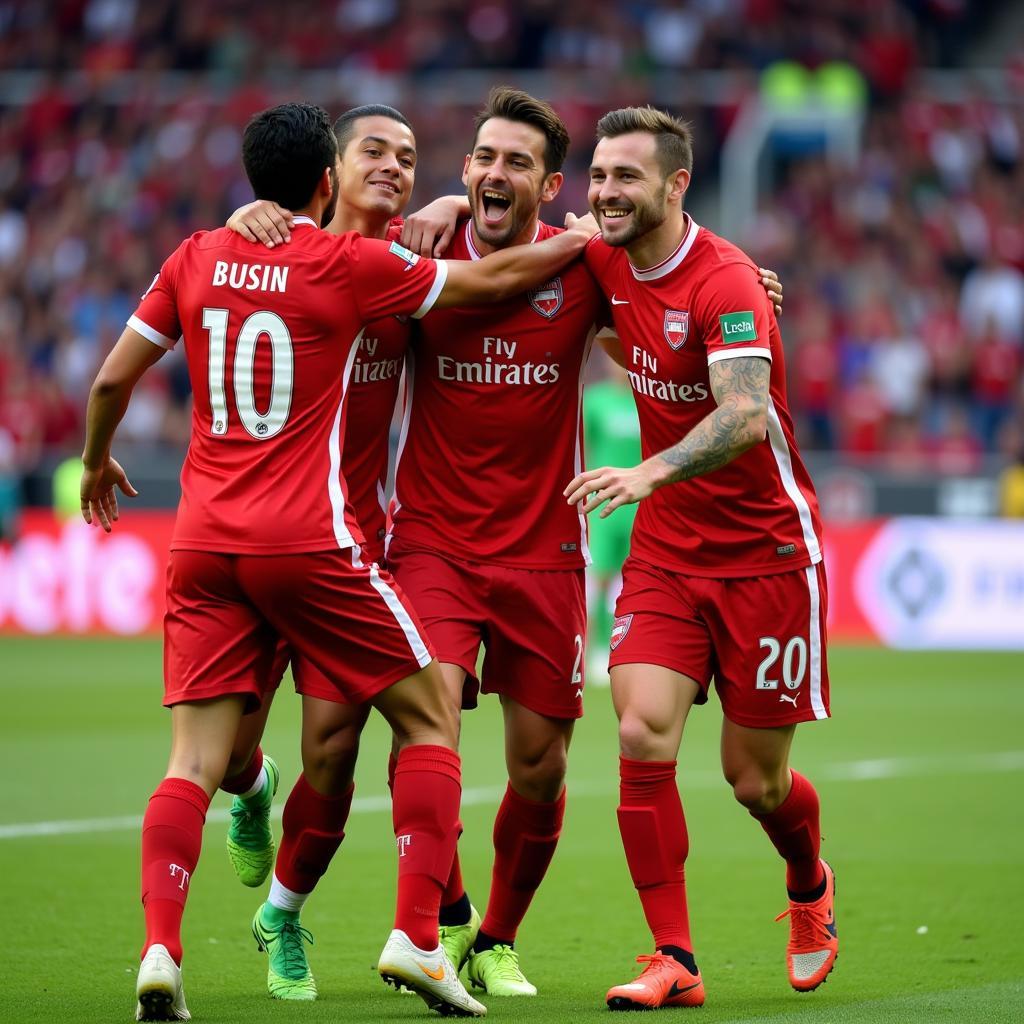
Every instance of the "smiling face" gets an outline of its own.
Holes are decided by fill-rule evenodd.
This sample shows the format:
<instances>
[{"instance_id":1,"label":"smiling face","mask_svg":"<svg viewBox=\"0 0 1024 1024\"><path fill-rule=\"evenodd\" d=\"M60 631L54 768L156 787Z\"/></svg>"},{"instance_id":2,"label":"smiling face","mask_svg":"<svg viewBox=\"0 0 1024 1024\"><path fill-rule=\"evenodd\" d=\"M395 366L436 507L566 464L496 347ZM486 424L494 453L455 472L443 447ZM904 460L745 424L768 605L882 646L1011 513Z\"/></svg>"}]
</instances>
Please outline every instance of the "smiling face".
<instances>
[{"instance_id":1,"label":"smiling face","mask_svg":"<svg viewBox=\"0 0 1024 1024\"><path fill-rule=\"evenodd\" d=\"M475 236L488 247L500 248L519 241L530 241L525 235L534 229L541 204L554 198L563 182L561 173L546 174L544 159L546 141L544 133L531 125L495 117L486 121L480 126L472 154L466 157L463 176L472 212Z\"/></svg>"},{"instance_id":2,"label":"smiling face","mask_svg":"<svg viewBox=\"0 0 1024 1024\"><path fill-rule=\"evenodd\" d=\"M689 173L681 169L666 177L659 166L654 135L643 131L601 139L596 146L590 171L589 203L607 245L628 246L661 226L674 208L678 210L689 179Z\"/></svg>"},{"instance_id":3,"label":"smiling face","mask_svg":"<svg viewBox=\"0 0 1024 1024\"><path fill-rule=\"evenodd\" d=\"M340 165L340 198L342 203L366 213L390 217L398 216L409 202L415 178L416 151L414 134L407 126L386 116L368 116L355 120L351 137L344 150Z\"/></svg>"}]
</instances>

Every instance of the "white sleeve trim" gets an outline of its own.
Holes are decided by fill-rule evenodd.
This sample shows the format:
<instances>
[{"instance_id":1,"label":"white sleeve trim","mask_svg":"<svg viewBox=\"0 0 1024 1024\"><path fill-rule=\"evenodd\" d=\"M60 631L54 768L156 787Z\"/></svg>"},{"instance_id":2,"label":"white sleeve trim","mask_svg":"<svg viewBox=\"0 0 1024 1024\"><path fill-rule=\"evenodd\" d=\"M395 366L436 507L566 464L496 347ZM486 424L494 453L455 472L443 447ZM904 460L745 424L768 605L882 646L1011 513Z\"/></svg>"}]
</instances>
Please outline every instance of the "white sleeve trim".
<instances>
[{"instance_id":1,"label":"white sleeve trim","mask_svg":"<svg viewBox=\"0 0 1024 1024\"><path fill-rule=\"evenodd\" d=\"M133 314L127 321L127 326L134 330L152 343L168 350L172 350L180 339L171 339L157 331Z\"/></svg>"},{"instance_id":2,"label":"white sleeve trim","mask_svg":"<svg viewBox=\"0 0 1024 1024\"><path fill-rule=\"evenodd\" d=\"M753 347L748 347L721 349L713 352L709 354L707 359L708 365L727 359L753 356L763 358L770 362L772 361L771 351L767 348Z\"/></svg>"},{"instance_id":3,"label":"white sleeve trim","mask_svg":"<svg viewBox=\"0 0 1024 1024\"><path fill-rule=\"evenodd\" d=\"M443 289L448 275L448 266L446 260L436 260L436 274L434 282L419 308L412 314L413 318L420 319L432 308Z\"/></svg>"}]
</instances>

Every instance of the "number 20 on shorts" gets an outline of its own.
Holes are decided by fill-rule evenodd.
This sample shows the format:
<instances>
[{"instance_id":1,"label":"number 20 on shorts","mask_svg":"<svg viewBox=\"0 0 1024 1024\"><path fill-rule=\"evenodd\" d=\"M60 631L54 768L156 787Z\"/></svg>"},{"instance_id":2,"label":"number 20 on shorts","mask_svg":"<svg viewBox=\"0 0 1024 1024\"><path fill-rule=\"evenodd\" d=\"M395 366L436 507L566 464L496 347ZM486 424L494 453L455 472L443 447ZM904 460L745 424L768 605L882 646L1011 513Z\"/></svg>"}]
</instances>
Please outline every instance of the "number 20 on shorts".
<instances>
[{"instance_id":1,"label":"number 20 on shorts","mask_svg":"<svg viewBox=\"0 0 1024 1024\"><path fill-rule=\"evenodd\" d=\"M759 639L759 647L768 651L758 667L756 681L756 690L777 690L779 685L779 676L769 676L769 672L778 671L776 667L781 658L781 680L788 689L794 690L800 687L806 673L808 658L808 648L806 640L801 636L793 636L783 646L778 638L767 636Z\"/></svg>"}]
</instances>

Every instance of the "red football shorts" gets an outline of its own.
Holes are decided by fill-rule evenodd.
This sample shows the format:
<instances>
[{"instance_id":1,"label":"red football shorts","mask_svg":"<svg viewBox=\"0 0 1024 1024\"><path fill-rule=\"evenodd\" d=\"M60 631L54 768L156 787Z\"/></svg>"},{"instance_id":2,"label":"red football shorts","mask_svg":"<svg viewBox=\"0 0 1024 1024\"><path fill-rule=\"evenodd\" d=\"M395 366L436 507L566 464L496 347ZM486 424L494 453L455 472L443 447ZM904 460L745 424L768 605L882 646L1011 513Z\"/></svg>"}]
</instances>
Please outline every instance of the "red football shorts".
<instances>
[{"instance_id":1,"label":"red football shorts","mask_svg":"<svg viewBox=\"0 0 1024 1024\"><path fill-rule=\"evenodd\" d=\"M623 589L617 601L608 667L637 663L664 666L696 680L703 692L697 703L704 703L712 677L727 719L741 726L770 727L829 717L829 691L825 637L827 594L824 564L777 574L735 579L714 579L676 574L631 557L623 566Z\"/></svg>"},{"instance_id":2,"label":"red football shorts","mask_svg":"<svg viewBox=\"0 0 1024 1024\"><path fill-rule=\"evenodd\" d=\"M499 693L548 718L571 719L582 716L586 614L585 580L583 570L527 570L458 561L418 548L404 549L393 543L388 553L388 565L420 616L435 645L441 662L460 666L468 676L463 708L475 707L477 687L485 693ZM480 643L486 647L479 682L476 677Z\"/></svg>"},{"instance_id":3,"label":"red football shorts","mask_svg":"<svg viewBox=\"0 0 1024 1024\"><path fill-rule=\"evenodd\" d=\"M412 608L387 571L359 561L356 548L336 551L259 556L177 550L170 552L164 632L165 706L232 694L247 694L249 707L257 707L265 691L279 682L284 665L279 639L288 644L300 693L307 674L312 695L341 703L360 703L430 663L434 652Z\"/></svg>"}]
</instances>

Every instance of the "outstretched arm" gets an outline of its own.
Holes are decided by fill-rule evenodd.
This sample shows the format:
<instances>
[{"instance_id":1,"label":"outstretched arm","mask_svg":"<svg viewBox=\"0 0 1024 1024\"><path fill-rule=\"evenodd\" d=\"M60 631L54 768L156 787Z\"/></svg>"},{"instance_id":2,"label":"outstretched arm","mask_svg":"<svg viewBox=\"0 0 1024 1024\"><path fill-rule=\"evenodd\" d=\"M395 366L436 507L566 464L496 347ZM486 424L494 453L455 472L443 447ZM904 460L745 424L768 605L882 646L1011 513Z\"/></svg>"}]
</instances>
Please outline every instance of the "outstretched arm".
<instances>
[{"instance_id":1,"label":"outstretched arm","mask_svg":"<svg viewBox=\"0 0 1024 1024\"><path fill-rule=\"evenodd\" d=\"M577 476L563 492L570 506L584 500L583 511L588 513L607 501L600 514L602 519L620 506L641 501L659 487L707 473L723 466L764 439L767 431L767 414L771 363L758 355L716 361L709 366L709 380L717 406L675 445L630 468L605 467L587 471Z\"/></svg>"},{"instance_id":2,"label":"outstretched arm","mask_svg":"<svg viewBox=\"0 0 1024 1024\"><path fill-rule=\"evenodd\" d=\"M596 222L590 213L580 219L569 213L566 219L567 230L544 241L514 246L494 252L478 260L446 260L447 278L434 308L444 308L501 301L544 283L580 253L597 230Z\"/></svg>"},{"instance_id":3,"label":"outstretched arm","mask_svg":"<svg viewBox=\"0 0 1024 1024\"><path fill-rule=\"evenodd\" d=\"M154 344L131 328L126 328L101 368L91 388L86 414L86 438L82 459L84 468L80 487L81 509L84 520L91 524L96 518L107 533L111 531L111 523L119 518L115 485L127 496L135 496L137 492L128 480L123 469L109 454L114 434L128 406L134 387L145 371L167 351Z\"/></svg>"}]
</instances>

